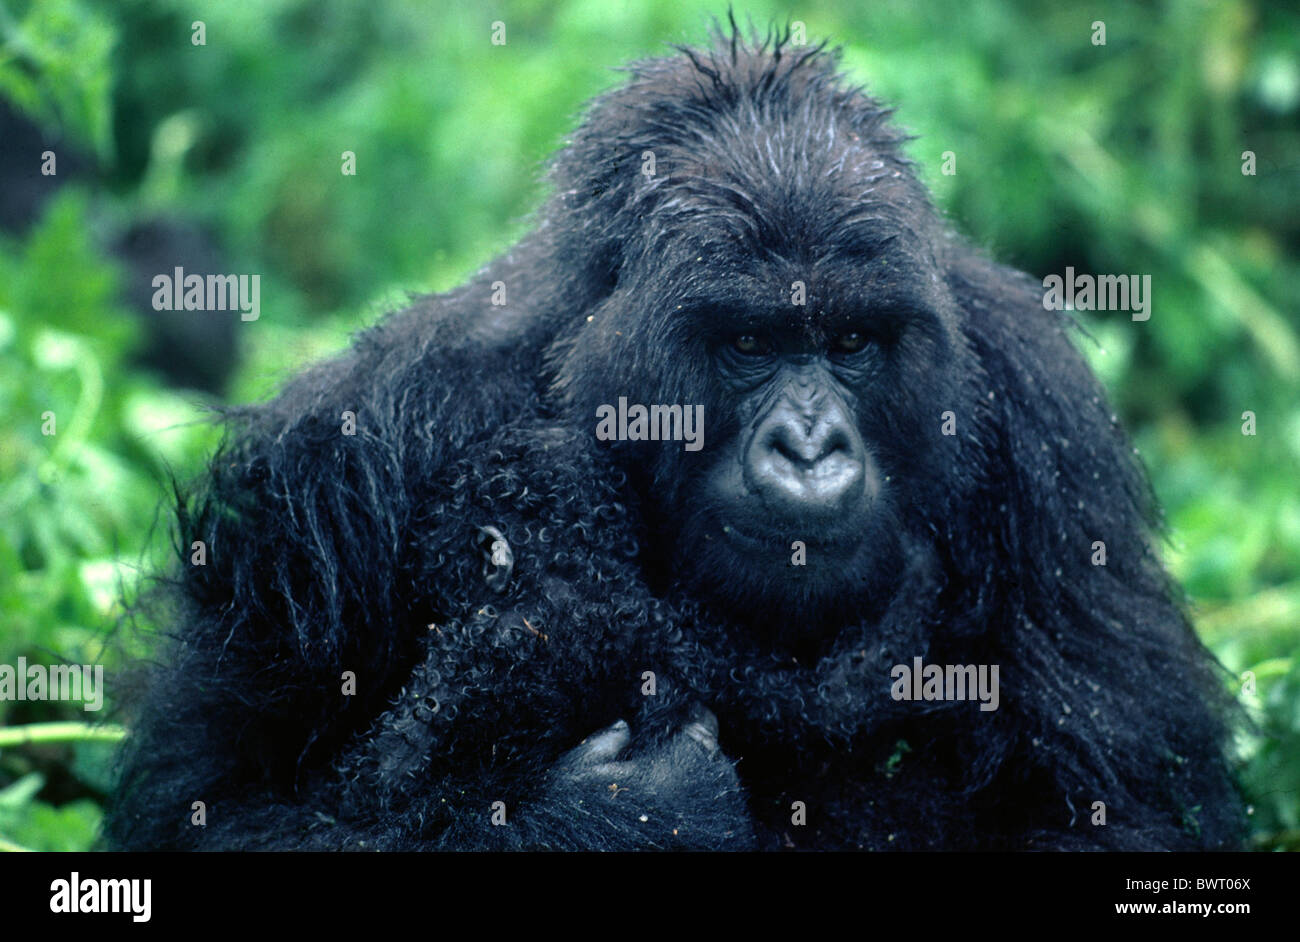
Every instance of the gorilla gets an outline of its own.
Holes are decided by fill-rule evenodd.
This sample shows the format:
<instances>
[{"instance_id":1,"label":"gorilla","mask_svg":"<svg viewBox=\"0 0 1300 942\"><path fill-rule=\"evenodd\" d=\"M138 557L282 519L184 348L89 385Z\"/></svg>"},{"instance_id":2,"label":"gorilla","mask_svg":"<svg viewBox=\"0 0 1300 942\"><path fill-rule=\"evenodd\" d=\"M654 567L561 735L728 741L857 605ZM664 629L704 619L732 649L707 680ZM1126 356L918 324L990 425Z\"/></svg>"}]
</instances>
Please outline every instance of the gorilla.
<instances>
[{"instance_id":1,"label":"gorilla","mask_svg":"<svg viewBox=\"0 0 1300 942\"><path fill-rule=\"evenodd\" d=\"M733 26L705 46L633 64L626 84L598 98L548 171L553 190L530 234L459 289L421 299L362 333L347 352L294 378L272 402L227 411L225 442L203 475L177 492L178 568L160 591L170 638L137 703L105 834L119 849L1066 849L1211 849L1237 846L1244 818L1226 747L1234 716L1218 667L1198 641L1156 552L1156 510L1132 450L1073 343L1069 317L1044 308L1042 287L959 240L932 205L883 106L840 76L836 51L743 35Z\"/></svg>"},{"instance_id":2,"label":"gorilla","mask_svg":"<svg viewBox=\"0 0 1300 942\"><path fill-rule=\"evenodd\" d=\"M171 386L220 394L240 359L239 335L235 320L228 317L195 317L191 311L155 311L152 305L154 275L180 267L193 272L219 272L226 269L216 238L195 221L173 215L150 215L120 227L100 203L93 203L89 213L97 243L124 269L120 294L122 304L140 320L142 343L134 353L136 362L159 374ZM0 234L24 235L43 215L56 194L69 182L102 187L105 174L92 158L63 135L32 120L0 97ZM47 175L41 172L46 150L56 152L58 173Z\"/></svg>"}]
</instances>

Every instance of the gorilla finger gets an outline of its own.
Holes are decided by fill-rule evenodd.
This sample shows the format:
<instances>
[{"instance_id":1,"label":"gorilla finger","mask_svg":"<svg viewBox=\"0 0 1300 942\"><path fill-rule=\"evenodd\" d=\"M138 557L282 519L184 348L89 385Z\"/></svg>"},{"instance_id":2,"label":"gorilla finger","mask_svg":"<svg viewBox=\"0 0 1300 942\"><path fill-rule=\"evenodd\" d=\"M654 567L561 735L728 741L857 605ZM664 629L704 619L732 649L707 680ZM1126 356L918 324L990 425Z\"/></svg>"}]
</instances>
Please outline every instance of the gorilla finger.
<instances>
[{"instance_id":1,"label":"gorilla finger","mask_svg":"<svg viewBox=\"0 0 1300 942\"><path fill-rule=\"evenodd\" d=\"M705 706L697 703L692 706L690 717L690 722L700 724L715 740L719 735L719 723L715 714Z\"/></svg>"},{"instance_id":2,"label":"gorilla finger","mask_svg":"<svg viewBox=\"0 0 1300 942\"><path fill-rule=\"evenodd\" d=\"M614 724L587 737L574 751L573 756L574 760L585 765L595 765L613 760L630 742L630 729L625 720L620 719Z\"/></svg>"},{"instance_id":3,"label":"gorilla finger","mask_svg":"<svg viewBox=\"0 0 1300 942\"><path fill-rule=\"evenodd\" d=\"M682 733L699 743L711 757L717 754L719 750L717 734L718 728L716 719L710 712L708 716L688 722L683 728Z\"/></svg>"}]
</instances>

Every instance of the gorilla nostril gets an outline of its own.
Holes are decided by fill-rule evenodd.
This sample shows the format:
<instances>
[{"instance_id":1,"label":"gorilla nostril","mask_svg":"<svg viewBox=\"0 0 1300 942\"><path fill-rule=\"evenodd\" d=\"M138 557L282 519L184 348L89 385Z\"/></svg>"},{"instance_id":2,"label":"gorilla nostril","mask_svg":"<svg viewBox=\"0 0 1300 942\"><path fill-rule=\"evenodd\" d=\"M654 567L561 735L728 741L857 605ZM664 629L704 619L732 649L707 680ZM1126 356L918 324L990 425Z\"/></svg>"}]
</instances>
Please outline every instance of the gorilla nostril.
<instances>
[{"instance_id":1,"label":"gorilla nostril","mask_svg":"<svg viewBox=\"0 0 1300 942\"><path fill-rule=\"evenodd\" d=\"M837 429L833 429L829 435L823 430L816 429L807 433L801 428L785 422L775 428L769 443L771 449L801 470L809 470L834 451L847 445L847 436Z\"/></svg>"},{"instance_id":2,"label":"gorilla nostril","mask_svg":"<svg viewBox=\"0 0 1300 942\"><path fill-rule=\"evenodd\" d=\"M770 443L769 447L792 465L799 466L809 464L810 460L806 455L805 450L801 450L791 439L789 435L782 433L786 430L783 426Z\"/></svg>"},{"instance_id":3,"label":"gorilla nostril","mask_svg":"<svg viewBox=\"0 0 1300 942\"><path fill-rule=\"evenodd\" d=\"M852 453L852 440L845 428L839 425L834 425L824 437L822 447L817 459L819 461L837 452Z\"/></svg>"},{"instance_id":4,"label":"gorilla nostril","mask_svg":"<svg viewBox=\"0 0 1300 942\"><path fill-rule=\"evenodd\" d=\"M825 421L816 423L811 431L805 431L804 425L789 419L773 423L751 450L746 463L748 475L755 490L770 507L799 514L830 514L840 512L864 493L865 469L863 456L854 436L841 422Z\"/></svg>"}]
</instances>

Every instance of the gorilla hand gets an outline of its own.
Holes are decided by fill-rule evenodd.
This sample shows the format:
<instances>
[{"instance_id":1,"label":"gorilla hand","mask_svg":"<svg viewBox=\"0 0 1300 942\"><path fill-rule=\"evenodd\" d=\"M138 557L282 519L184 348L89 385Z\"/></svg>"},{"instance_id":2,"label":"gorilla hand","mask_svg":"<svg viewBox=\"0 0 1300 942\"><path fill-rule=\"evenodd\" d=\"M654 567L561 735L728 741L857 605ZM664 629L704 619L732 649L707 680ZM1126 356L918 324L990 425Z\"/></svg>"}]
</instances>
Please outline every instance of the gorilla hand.
<instances>
[{"instance_id":1,"label":"gorilla hand","mask_svg":"<svg viewBox=\"0 0 1300 942\"><path fill-rule=\"evenodd\" d=\"M659 848L664 849L750 849L754 843L744 793L732 762L719 750L717 718L707 709L697 708L694 717L679 730L652 746L630 748L631 730L623 719L589 737L563 757L553 770L550 783L551 805L569 808L583 822L576 830L588 834L601 849Z\"/></svg>"}]
</instances>

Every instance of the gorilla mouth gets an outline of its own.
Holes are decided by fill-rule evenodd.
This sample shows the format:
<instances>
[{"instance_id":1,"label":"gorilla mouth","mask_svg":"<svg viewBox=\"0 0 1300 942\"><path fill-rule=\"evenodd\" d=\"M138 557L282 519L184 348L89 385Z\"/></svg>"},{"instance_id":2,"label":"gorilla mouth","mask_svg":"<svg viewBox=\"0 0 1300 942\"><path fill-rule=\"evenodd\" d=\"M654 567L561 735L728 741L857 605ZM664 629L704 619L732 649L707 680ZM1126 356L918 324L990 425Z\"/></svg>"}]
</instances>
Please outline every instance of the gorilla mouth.
<instances>
[{"instance_id":1,"label":"gorilla mouth","mask_svg":"<svg viewBox=\"0 0 1300 942\"><path fill-rule=\"evenodd\" d=\"M853 552L865 541L869 527L864 518L853 515L858 524L849 526L818 524L810 528L806 522L801 526L793 523L785 525L774 519L769 527L759 530L738 526L734 523L720 523L717 528L725 542L747 554L760 554L763 559L776 554L785 566L799 544L818 553L832 552L842 555Z\"/></svg>"},{"instance_id":2,"label":"gorilla mouth","mask_svg":"<svg viewBox=\"0 0 1300 942\"><path fill-rule=\"evenodd\" d=\"M873 474L863 475L860 470L855 478L869 478L869 486L859 485L830 512L813 500L793 501L787 492L775 497L753 487L737 466L727 463L706 478L700 495L709 510L699 516L705 539L720 540L747 554L760 554L764 558L776 552L788 561L794 543L800 543L807 547L842 554L856 549L879 524L877 520L883 509L882 492Z\"/></svg>"}]
</instances>

